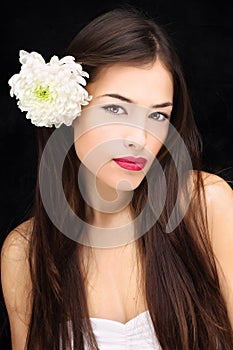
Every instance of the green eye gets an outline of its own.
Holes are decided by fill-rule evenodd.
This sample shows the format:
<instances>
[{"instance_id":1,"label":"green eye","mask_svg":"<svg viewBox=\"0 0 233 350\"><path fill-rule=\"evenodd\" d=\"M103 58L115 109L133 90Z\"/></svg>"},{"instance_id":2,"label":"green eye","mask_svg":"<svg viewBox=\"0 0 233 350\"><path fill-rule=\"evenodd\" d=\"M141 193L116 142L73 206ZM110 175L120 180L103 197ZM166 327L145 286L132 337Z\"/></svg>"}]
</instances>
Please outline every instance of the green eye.
<instances>
[{"instance_id":1,"label":"green eye","mask_svg":"<svg viewBox=\"0 0 233 350\"><path fill-rule=\"evenodd\" d=\"M111 104L112 105L103 106L102 108L108 112L112 114L119 115L127 114L127 113L124 108L121 108L123 107L117 105Z\"/></svg>"},{"instance_id":2,"label":"green eye","mask_svg":"<svg viewBox=\"0 0 233 350\"><path fill-rule=\"evenodd\" d=\"M155 113L151 113L149 116L149 118L151 118L157 121L166 121L164 120L168 119L168 115L164 113L158 112L153 112Z\"/></svg>"}]
</instances>

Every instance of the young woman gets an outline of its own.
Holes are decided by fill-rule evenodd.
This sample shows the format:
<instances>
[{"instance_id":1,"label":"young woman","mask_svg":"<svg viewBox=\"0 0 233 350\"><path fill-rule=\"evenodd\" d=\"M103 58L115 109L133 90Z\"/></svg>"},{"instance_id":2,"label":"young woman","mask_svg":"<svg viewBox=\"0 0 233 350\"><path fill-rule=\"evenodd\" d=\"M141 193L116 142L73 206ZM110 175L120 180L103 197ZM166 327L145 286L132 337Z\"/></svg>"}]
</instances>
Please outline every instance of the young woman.
<instances>
[{"instance_id":1,"label":"young woman","mask_svg":"<svg viewBox=\"0 0 233 350\"><path fill-rule=\"evenodd\" d=\"M81 113L70 126L44 127L37 119L39 156L38 163L38 178L34 205L31 217L9 233L3 245L1 257L1 274L4 297L9 317L13 350L101 349L152 349L175 350L207 349L231 350L233 346L233 196L230 185L219 176L201 170L201 139L195 124L181 67L175 51L166 33L150 18L136 10L122 8L109 11L94 19L80 31L72 41L66 53L75 59L89 75L86 88L90 97L83 100ZM46 86L35 90L38 98L48 98L51 89Z\"/></svg>"}]
</instances>

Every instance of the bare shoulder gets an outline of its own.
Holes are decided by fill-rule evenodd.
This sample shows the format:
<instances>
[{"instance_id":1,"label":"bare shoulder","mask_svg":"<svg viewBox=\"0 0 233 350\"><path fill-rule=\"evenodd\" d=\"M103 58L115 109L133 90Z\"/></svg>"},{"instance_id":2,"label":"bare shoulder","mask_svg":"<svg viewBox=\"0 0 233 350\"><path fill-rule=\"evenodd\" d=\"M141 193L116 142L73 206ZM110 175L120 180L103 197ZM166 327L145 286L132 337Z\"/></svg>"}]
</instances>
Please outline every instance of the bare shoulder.
<instances>
[{"instance_id":1,"label":"bare shoulder","mask_svg":"<svg viewBox=\"0 0 233 350\"><path fill-rule=\"evenodd\" d=\"M220 250L220 247L223 251L227 248L226 244L233 244L233 191L229 183L224 179L220 176L211 173L205 172L201 172L202 179L203 179L206 208L207 208L207 216L209 229L212 242L214 248L216 252Z\"/></svg>"},{"instance_id":2,"label":"bare shoulder","mask_svg":"<svg viewBox=\"0 0 233 350\"><path fill-rule=\"evenodd\" d=\"M233 190L228 182L220 176L211 173L203 172L202 174L207 207L211 228L212 233L216 235L223 231L223 226L228 227L229 232L233 233Z\"/></svg>"},{"instance_id":3,"label":"bare shoulder","mask_svg":"<svg viewBox=\"0 0 233 350\"><path fill-rule=\"evenodd\" d=\"M196 206L201 207L206 210L208 225L208 230L213 243L217 241L219 237L221 237L223 230L228 229L224 231L233 236L233 191L229 183L224 179L222 177L215 174L204 171L191 170L188 175L188 191L190 200L194 203L194 209ZM201 191L197 191L197 184L198 176L202 179L203 187L200 188ZM198 197L198 193L200 194Z\"/></svg>"},{"instance_id":4,"label":"bare shoulder","mask_svg":"<svg viewBox=\"0 0 233 350\"><path fill-rule=\"evenodd\" d=\"M195 206L206 208L208 231L217 269L222 294L226 302L227 307L229 311L229 317L233 328L233 325L233 256L233 192L232 188L228 182L220 176L203 171L199 171L194 170L189 172L188 177L188 192L193 200ZM195 185L197 182L198 176L199 174L203 182L203 192L202 189L199 198L195 194L197 193Z\"/></svg>"},{"instance_id":5,"label":"bare shoulder","mask_svg":"<svg viewBox=\"0 0 233 350\"><path fill-rule=\"evenodd\" d=\"M201 174L204 182L204 186L205 186L209 196L211 196L211 198L213 198L217 195L221 195L232 196L233 192L233 191L229 183L224 179L222 177L215 174L210 173L202 171Z\"/></svg>"},{"instance_id":6,"label":"bare shoulder","mask_svg":"<svg viewBox=\"0 0 233 350\"><path fill-rule=\"evenodd\" d=\"M204 171L199 171L199 175L200 175L203 181L205 195L208 202L212 202L218 200L223 200L225 198L232 199L233 194L233 190L228 182L220 176L219 176L215 174ZM195 188L195 184L197 179L198 172L195 170L189 172L188 183L192 193Z\"/></svg>"},{"instance_id":7,"label":"bare shoulder","mask_svg":"<svg viewBox=\"0 0 233 350\"><path fill-rule=\"evenodd\" d=\"M210 236L220 283L221 290L225 300L229 313L229 317L233 328L233 316L232 312L233 308L233 191L229 183L219 176L208 173L204 175L205 192L207 200L208 222L210 230Z\"/></svg>"},{"instance_id":8,"label":"bare shoulder","mask_svg":"<svg viewBox=\"0 0 233 350\"><path fill-rule=\"evenodd\" d=\"M33 218L31 218L23 222L10 231L10 232L5 239L1 250L1 261L2 259L3 258L14 259L19 259L24 258L27 256L28 248L28 244L32 230L33 226Z\"/></svg>"},{"instance_id":9,"label":"bare shoulder","mask_svg":"<svg viewBox=\"0 0 233 350\"><path fill-rule=\"evenodd\" d=\"M1 251L1 279L3 294L8 312L15 311L23 312L24 303L22 302L30 293L31 288L29 268L28 252L30 236L33 226L33 219L29 219L19 225L10 232L5 239Z\"/></svg>"},{"instance_id":10,"label":"bare shoulder","mask_svg":"<svg viewBox=\"0 0 233 350\"><path fill-rule=\"evenodd\" d=\"M12 349L16 349L21 350L25 349L26 339L27 338L28 326L30 322L32 301L31 299L32 288L29 263L28 254L29 243L33 225L33 219L29 219L16 227L8 234L3 243L1 251L1 281L3 296L9 319L10 324Z\"/></svg>"}]
</instances>

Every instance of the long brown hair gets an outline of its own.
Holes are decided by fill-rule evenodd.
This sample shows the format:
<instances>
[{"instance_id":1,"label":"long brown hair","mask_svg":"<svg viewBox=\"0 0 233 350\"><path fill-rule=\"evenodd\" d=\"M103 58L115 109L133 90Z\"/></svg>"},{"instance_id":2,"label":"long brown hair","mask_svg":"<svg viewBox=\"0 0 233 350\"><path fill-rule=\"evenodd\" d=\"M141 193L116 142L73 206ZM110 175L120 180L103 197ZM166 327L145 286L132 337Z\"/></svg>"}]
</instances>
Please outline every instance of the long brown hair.
<instances>
[{"instance_id":1,"label":"long brown hair","mask_svg":"<svg viewBox=\"0 0 233 350\"><path fill-rule=\"evenodd\" d=\"M101 68L117 62L121 62L139 66L152 63L159 57L172 74L174 83L174 104L171 122L183 139L192 161L192 166L195 170L193 199L184 217L172 232L166 234L166 226L177 198L178 190L177 168L182 169L184 190L189 191L186 163L171 133L171 144L177 152L172 156L163 145L157 157L166 179L167 193L165 205L155 224L141 237L137 240L138 258L143 267L143 278L145 285L145 296L157 338L164 350L216 349L229 350L233 349L233 334L223 297L221 293L214 257L209 238L206 216L206 207L197 204L205 202L201 172L202 141L194 119L181 66L175 50L164 29L155 23L153 19L136 9L121 7L99 15L83 28L74 38L65 53L75 56L76 59L90 75L89 81L95 80ZM81 266L80 244L65 236L51 221L43 205L38 181L37 181L35 201L32 213L34 223L30 243L29 258L32 282L32 312L27 341L27 350L44 350L71 349L71 339L73 342L73 349L84 349L84 334L91 349L99 349L89 319L85 291L85 278ZM76 179L80 164L73 145L69 148L66 142L66 133L72 132L72 128L61 126L60 131L63 138L50 151L50 158L46 166L53 175L53 182L57 177L57 169L54 159L59 152L67 151L62 173L62 178L65 195L70 206L79 217L85 220L85 202L81 195ZM136 217L142 210L147 200L149 203L149 213L141 220L145 223L146 217L155 215L162 189L162 180L154 164L150 170L148 175L134 192L131 205ZM55 129L38 128L39 151L38 168L45 145ZM54 192L51 196L51 206L55 213L59 213L59 196ZM60 219L65 221L66 212ZM173 159L176 155L176 165Z\"/></svg>"}]
</instances>

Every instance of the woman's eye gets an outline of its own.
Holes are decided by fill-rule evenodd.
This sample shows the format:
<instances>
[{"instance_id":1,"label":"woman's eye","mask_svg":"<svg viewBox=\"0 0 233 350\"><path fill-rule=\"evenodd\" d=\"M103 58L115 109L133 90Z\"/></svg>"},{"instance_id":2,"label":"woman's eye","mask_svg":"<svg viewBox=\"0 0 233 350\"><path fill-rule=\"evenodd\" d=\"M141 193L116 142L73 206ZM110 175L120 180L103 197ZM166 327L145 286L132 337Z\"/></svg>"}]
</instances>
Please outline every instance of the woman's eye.
<instances>
[{"instance_id":1,"label":"woman's eye","mask_svg":"<svg viewBox=\"0 0 233 350\"><path fill-rule=\"evenodd\" d=\"M168 119L168 115L164 113L158 112L154 112L153 114L152 112L149 116L149 118L151 118L158 121L163 121L167 119Z\"/></svg>"},{"instance_id":2,"label":"woman's eye","mask_svg":"<svg viewBox=\"0 0 233 350\"><path fill-rule=\"evenodd\" d=\"M102 107L102 108L108 112L112 113L113 114L118 115L127 114L127 113L124 108L120 107L122 106L114 105L110 105Z\"/></svg>"}]
</instances>

